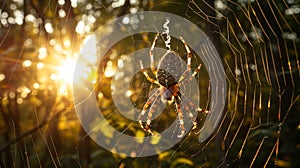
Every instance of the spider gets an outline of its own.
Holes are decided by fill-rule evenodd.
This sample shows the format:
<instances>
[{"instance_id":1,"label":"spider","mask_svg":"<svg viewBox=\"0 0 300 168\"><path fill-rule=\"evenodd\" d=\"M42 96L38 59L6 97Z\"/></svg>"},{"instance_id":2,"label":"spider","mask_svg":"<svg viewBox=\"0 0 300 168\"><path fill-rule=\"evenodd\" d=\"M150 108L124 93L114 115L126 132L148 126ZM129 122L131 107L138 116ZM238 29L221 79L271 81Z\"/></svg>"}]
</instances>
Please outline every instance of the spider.
<instances>
[{"instance_id":1,"label":"spider","mask_svg":"<svg viewBox=\"0 0 300 168\"><path fill-rule=\"evenodd\" d=\"M142 61L140 61L141 71L143 73L147 80L159 86L159 89L152 93L149 98L144 105L143 108L138 117L138 121L141 128L146 132L152 135L157 135L150 129L151 119L157 105L158 101L174 103L176 111L178 116L180 129L179 133L177 137L180 138L184 136L186 130L184 124L182 108L180 103L182 103L187 112L189 117L192 121L193 125L192 129L196 129L197 125L196 119L190 110L195 109L197 112L208 113L208 111L195 106L193 102L180 92L180 87L187 83L191 81L196 74L200 71L202 65L200 64L191 75L191 62L192 54L184 39L181 36L180 39L184 45L187 53L187 68L182 74L181 68L181 64L179 55L175 52L171 50L168 50L161 59L157 68L155 67L154 62L154 57L153 52L159 33L155 37L149 52L150 58L150 66L152 73L157 77L154 79L148 75L144 68ZM147 108L149 111L147 117L146 124L144 125L142 120L145 115Z\"/></svg>"}]
</instances>

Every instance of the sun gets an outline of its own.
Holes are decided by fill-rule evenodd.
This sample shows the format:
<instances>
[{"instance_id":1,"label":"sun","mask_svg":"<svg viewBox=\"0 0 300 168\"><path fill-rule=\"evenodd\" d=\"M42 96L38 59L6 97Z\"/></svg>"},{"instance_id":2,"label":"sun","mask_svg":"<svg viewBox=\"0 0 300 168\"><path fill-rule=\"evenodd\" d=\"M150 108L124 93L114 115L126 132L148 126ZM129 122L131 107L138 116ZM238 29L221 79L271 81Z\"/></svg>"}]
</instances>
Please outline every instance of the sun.
<instances>
[{"instance_id":1,"label":"sun","mask_svg":"<svg viewBox=\"0 0 300 168\"><path fill-rule=\"evenodd\" d=\"M76 64L76 59L74 58L68 58L66 59L61 62L60 66L57 67L58 75L57 73L58 80L62 82L63 83L70 85L72 84L74 75L74 72Z\"/></svg>"}]
</instances>

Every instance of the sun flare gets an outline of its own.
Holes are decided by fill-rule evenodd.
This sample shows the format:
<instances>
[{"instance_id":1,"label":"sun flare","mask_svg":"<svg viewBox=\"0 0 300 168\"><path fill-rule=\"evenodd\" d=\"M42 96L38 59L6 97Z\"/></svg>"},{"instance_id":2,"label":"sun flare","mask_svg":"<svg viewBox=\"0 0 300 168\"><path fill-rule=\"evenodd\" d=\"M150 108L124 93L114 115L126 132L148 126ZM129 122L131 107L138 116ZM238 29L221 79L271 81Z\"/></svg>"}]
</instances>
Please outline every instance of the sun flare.
<instances>
[{"instance_id":1,"label":"sun flare","mask_svg":"<svg viewBox=\"0 0 300 168\"><path fill-rule=\"evenodd\" d=\"M76 60L73 58L69 58L67 59L62 61L61 65L59 66L57 70L58 70L58 79L64 83L70 85L72 84L73 80L74 72L76 64Z\"/></svg>"}]
</instances>

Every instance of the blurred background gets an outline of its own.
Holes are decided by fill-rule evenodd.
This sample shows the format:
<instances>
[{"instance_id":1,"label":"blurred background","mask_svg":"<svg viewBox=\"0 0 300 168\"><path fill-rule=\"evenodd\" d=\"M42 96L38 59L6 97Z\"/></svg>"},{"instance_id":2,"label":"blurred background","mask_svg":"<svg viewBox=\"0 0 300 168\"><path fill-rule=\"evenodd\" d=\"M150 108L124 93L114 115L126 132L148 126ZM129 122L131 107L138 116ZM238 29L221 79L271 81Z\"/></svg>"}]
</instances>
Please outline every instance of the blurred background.
<instances>
[{"instance_id":1,"label":"blurred background","mask_svg":"<svg viewBox=\"0 0 300 168\"><path fill-rule=\"evenodd\" d=\"M269 1L247 0L172 0L168 1L158 0L12 0L0 0L0 167L8 168L13 167L134 167L299 167L300 143L300 98L299 94L300 74L299 46L300 22L300 0L277 0ZM85 132L76 115L72 94L73 71L81 50L91 35L112 19L128 14L150 10L166 12L178 15L196 24L210 39L218 51L226 73L227 85L226 105L220 126L207 141L200 143L197 137L206 115L199 114L197 120L199 128L185 137L182 141L167 151L153 156L138 158L115 154L102 148L90 138L91 134ZM132 136L147 136L136 122L125 118L118 112L112 97L115 88L122 88L114 80L120 76L119 72L126 73L125 69L131 67L129 53L139 49L150 47L155 33L142 33L129 36L116 44L102 59L98 67L91 67L85 81L91 82L94 86L99 108L112 126ZM136 108L141 109L155 86L147 81L140 71L130 82L130 87L122 91ZM197 100L200 106L209 110L210 95L209 77L205 66L196 77L200 92ZM176 117L173 107L168 107L160 117L153 122L153 129L163 131ZM186 61L186 52L180 40L172 38L171 47ZM192 60L193 71L202 61L195 55ZM103 135L112 138L117 138L108 130L101 128ZM163 40L159 38L157 47L165 48ZM156 64L161 56L156 55ZM150 69L145 69L150 73ZM137 139L137 144L141 142Z\"/></svg>"}]
</instances>

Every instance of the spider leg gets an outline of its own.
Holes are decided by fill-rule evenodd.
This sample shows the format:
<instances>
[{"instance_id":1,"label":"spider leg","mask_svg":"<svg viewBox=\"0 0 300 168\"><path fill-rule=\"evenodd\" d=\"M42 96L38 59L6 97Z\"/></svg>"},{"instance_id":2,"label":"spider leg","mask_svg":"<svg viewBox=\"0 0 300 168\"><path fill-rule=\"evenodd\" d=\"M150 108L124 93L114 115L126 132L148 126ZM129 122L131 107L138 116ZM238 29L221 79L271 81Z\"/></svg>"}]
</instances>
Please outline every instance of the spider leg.
<instances>
[{"instance_id":1,"label":"spider leg","mask_svg":"<svg viewBox=\"0 0 300 168\"><path fill-rule=\"evenodd\" d=\"M159 33L157 33L155 37L151 47L149 51L150 59L151 62L150 63L151 69L155 76L156 76L157 72L157 71L154 64L154 58L153 51L157 40L159 35Z\"/></svg>"},{"instance_id":2,"label":"spider leg","mask_svg":"<svg viewBox=\"0 0 300 168\"><path fill-rule=\"evenodd\" d=\"M187 62L187 71L190 71L191 69L191 62L192 54L189 48L184 39L180 36L180 39L184 45L187 52L187 57L188 55Z\"/></svg>"},{"instance_id":3,"label":"spider leg","mask_svg":"<svg viewBox=\"0 0 300 168\"><path fill-rule=\"evenodd\" d=\"M208 113L209 111L206 110L201 108L197 107L196 106L191 100L186 97L186 96L183 95L181 96L183 104L185 105L184 107L187 111L188 112L188 116L189 116L193 123L193 127L192 130L197 128L197 125L196 118L191 111L193 109L197 111L198 112L204 113Z\"/></svg>"},{"instance_id":4,"label":"spider leg","mask_svg":"<svg viewBox=\"0 0 300 168\"><path fill-rule=\"evenodd\" d=\"M185 81L186 77L188 81L189 83L195 75L199 72L202 66L201 64L199 65L192 75L190 75L191 68L191 64L192 54L188 46L185 41L181 36L180 39L184 45L187 52L187 68L185 72L183 74L180 80L180 82L181 84L181 81Z\"/></svg>"},{"instance_id":5,"label":"spider leg","mask_svg":"<svg viewBox=\"0 0 300 168\"><path fill-rule=\"evenodd\" d=\"M157 135L154 132L153 133L150 127L152 117L154 112L155 112L156 108L161 102L161 97L162 97L160 93L157 97L156 95L156 98L149 110L147 117L146 125L144 129L144 130L152 135Z\"/></svg>"},{"instance_id":6,"label":"spider leg","mask_svg":"<svg viewBox=\"0 0 300 168\"><path fill-rule=\"evenodd\" d=\"M205 113L209 113L209 111L205 109L203 109L199 107L196 106L190 99L183 95L181 95L181 98L185 100L182 100L188 105L194 109L198 112Z\"/></svg>"},{"instance_id":7,"label":"spider leg","mask_svg":"<svg viewBox=\"0 0 300 168\"><path fill-rule=\"evenodd\" d=\"M193 77L197 75L200 71L202 66L202 64L199 64L199 65L196 69L192 75L189 79L189 81L191 81Z\"/></svg>"},{"instance_id":8,"label":"spider leg","mask_svg":"<svg viewBox=\"0 0 300 168\"><path fill-rule=\"evenodd\" d=\"M178 114L176 115L178 115L180 128L181 129L179 134L176 136L179 138L183 137L185 132L184 120L183 119L183 114L180 103L180 97L178 96L175 97L175 101L174 103Z\"/></svg>"},{"instance_id":9,"label":"spider leg","mask_svg":"<svg viewBox=\"0 0 300 168\"><path fill-rule=\"evenodd\" d=\"M146 78L148 78L146 79L152 83L158 84L159 86L159 82L156 80L150 77L146 71L145 71L142 61L140 61L141 70Z\"/></svg>"},{"instance_id":10,"label":"spider leg","mask_svg":"<svg viewBox=\"0 0 300 168\"><path fill-rule=\"evenodd\" d=\"M151 104L156 104L157 100L161 99L160 98L158 99L160 93L159 90L156 90L150 97L147 101L143 107L143 109L141 113L139 114L138 119L139 124L142 129L149 133L153 135L154 134L151 130L150 127L151 119L149 123L149 113L148 115L147 124L144 128L143 122L142 120L145 114L147 109L149 108ZM150 111L152 108L151 106ZM152 114L151 115L152 117Z\"/></svg>"},{"instance_id":11,"label":"spider leg","mask_svg":"<svg viewBox=\"0 0 300 168\"><path fill-rule=\"evenodd\" d=\"M199 64L199 65L195 70L192 75L188 75L189 71L187 70L184 72L180 80L179 85L182 85L184 81L185 82L189 82L192 81L193 77L194 77L200 72L202 65L203 64ZM188 78L186 77L189 76Z\"/></svg>"}]
</instances>

